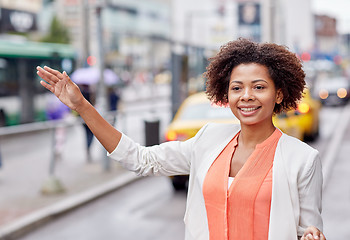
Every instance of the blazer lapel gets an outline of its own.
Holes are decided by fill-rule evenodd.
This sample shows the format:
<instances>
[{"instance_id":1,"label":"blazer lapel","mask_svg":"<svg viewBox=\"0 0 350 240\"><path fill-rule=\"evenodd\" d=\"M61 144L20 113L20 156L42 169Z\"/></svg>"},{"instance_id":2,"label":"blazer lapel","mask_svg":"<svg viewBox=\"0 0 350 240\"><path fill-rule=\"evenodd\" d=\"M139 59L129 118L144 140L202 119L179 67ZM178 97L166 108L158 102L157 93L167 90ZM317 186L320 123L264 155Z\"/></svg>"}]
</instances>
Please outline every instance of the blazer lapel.
<instances>
[{"instance_id":1,"label":"blazer lapel","mask_svg":"<svg viewBox=\"0 0 350 240\"><path fill-rule=\"evenodd\" d=\"M233 125L231 132L228 128L223 134L222 132L222 139L216 143L217 145L208 155L203 158L203 161L200 166L197 173L197 179L199 180L201 189L203 188L203 185L204 179L210 167L214 161L227 145L238 132L240 129L239 125ZM211 141L214 139L210 139L207 141Z\"/></svg>"},{"instance_id":2,"label":"blazer lapel","mask_svg":"<svg viewBox=\"0 0 350 240\"><path fill-rule=\"evenodd\" d=\"M280 139L276 149L273 166L273 181L272 194L270 215L269 234L269 239L273 240L277 240L281 238L281 236L289 236L288 240L297 240L297 235L295 221L294 221L293 205L290 193L290 188L288 180L288 175L286 171L285 160L283 157L281 146L284 140L285 135L283 134Z\"/></svg>"}]
</instances>

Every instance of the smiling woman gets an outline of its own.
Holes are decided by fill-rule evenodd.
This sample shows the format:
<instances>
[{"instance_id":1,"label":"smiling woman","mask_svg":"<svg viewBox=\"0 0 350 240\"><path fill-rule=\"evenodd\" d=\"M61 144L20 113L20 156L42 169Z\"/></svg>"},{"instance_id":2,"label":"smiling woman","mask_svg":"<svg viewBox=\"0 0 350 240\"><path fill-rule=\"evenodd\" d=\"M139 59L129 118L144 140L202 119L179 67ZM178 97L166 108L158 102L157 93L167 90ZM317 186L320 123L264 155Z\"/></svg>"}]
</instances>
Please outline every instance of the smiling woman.
<instances>
[{"instance_id":1,"label":"smiling woman","mask_svg":"<svg viewBox=\"0 0 350 240\"><path fill-rule=\"evenodd\" d=\"M258 124L267 131L274 132L274 127L272 123L272 116L276 104L280 104L283 99L282 91L280 89L276 90L274 82L269 75L267 67L263 65L252 63L247 64L241 64L234 68L231 73L230 78L228 94L228 101L232 112L240 121L242 129L246 125Z\"/></svg>"},{"instance_id":2,"label":"smiling woman","mask_svg":"<svg viewBox=\"0 0 350 240\"><path fill-rule=\"evenodd\" d=\"M82 95L78 87L72 82L67 74L59 72L48 67L42 68L38 67L38 73L45 81L41 81L42 85L53 93L65 104L79 113L94 134L109 153L110 157L121 163L124 167L143 176L158 176L189 175L188 198L185 217L186 240L202 240L213 239L280 240L312 239L325 240L322 230L321 206L322 178L321 164L317 151L299 140L283 133L273 125L272 114L297 107L297 102L301 98L305 83L302 66L298 58L284 47L270 43L258 44L245 39L238 39L223 46L220 51L211 61L205 74L207 78L207 93L215 105L229 106L231 111L239 119L239 124L231 123L209 123L203 126L194 137L183 141L172 141L149 147L141 146L109 124Z\"/></svg>"},{"instance_id":3,"label":"smiling woman","mask_svg":"<svg viewBox=\"0 0 350 240\"><path fill-rule=\"evenodd\" d=\"M288 227L282 232L283 225L289 221L285 218L275 222L278 217L273 212L278 201L272 201L269 191L271 186L266 185L272 174L270 170L275 173L271 181L275 183L283 180L276 177L284 171L278 167L280 161L278 153L286 135L278 136L272 120L272 115L297 108L298 103L302 96L305 85L305 74L299 59L285 47L269 43L258 44L245 39L240 39L228 43L222 47L217 55L212 58L205 74L207 87L206 91L210 99L216 104L229 105L233 114L240 120L240 127L232 141L234 141L233 149L225 158L218 156L208 171L209 177L215 169L218 161L225 163L227 156L231 156L226 168L230 169L229 176L234 178L234 183L239 185L244 183L247 190L250 182L257 182L255 178L260 174L264 176L261 181L261 189L257 188L250 198L248 194L241 199L240 195L234 197L233 206L242 205L220 228L215 224L209 224L213 221L209 216L215 216L214 212L208 215L210 237L216 240L223 232L228 231L231 239L241 239L247 237L247 232L251 232L252 239L259 235L263 239L272 239L275 234L279 235L281 239L294 239L286 234L286 230L293 231ZM321 168L313 179L315 186L313 194L309 195L316 207L308 213L302 210L303 201L300 197L301 192L289 192L289 199L293 199L297 196L298 200L293 206L300 205L300 215L294 217L300 221L295 226L296 234L306 240L307 231L303 232L306 226L302 226L306 218L314 219L308 225L315 225L322 229L322 220L320 216L321 202L321 190L320 185L322 181ZM295 168L295 161L306 161L306 156L309 149L300 156L300 158L284 153L284 164L288 164L288 170ZM262 189L266 190L264 197L264 205L245 205L253 198L257 203ZM265 221L254 223L260 217L248 212L252 209L256 212L265 212ZM292 152L302 151L302 145L296 142L287 146ZM248 165L259 170L264 169L261 173L249 173ZM258 167L260 161L264 161L266 167ZM290 172L284 172L289 179L296 177L291 177ZM263 210L267 206L271 206L271 212ZM272 145L276 136L278 145ZM205 182L202 190L207 191ZM288 184L278 191L284 191ZM291 212L295 211L294 207L290 206ZM273 188L272 197L277 190ZM291 218L290 226L292 226L293 218ZM318 161L315 154L314 162ZM263 145L266 150L261 150ZM247 183L244 179L250 179ZM226 204L229 204L229 196ZM266 141L271 143L265 145ZM216 207L219 211L221 207Z\"/></svg>"},{"instance_id":4,"label":"smiling woman","mask_svg":"<svg viewBox=\"0 0 350 240\"><path fill-rule=\"evenodd\" d=\"M291 52L286 48L282 46L267 43L258 45L244 39L238 41L234 41L226 44L216 56L211 59L212 61L208 67L205 76L208 80L206 83L207 85L207 93L210 99L215 103L228 104L228 90L231 71L237 66L241 64L253 63L265 66L267 69L268 74L273 81L276 89L280 89L282 91L283 99L281 103L275 105L274 113L277 113L291 109L296 108L298 100L300 100L305 86L305 74L302 68L302 64L295 54Z\"/></svg>"}]
</instances>

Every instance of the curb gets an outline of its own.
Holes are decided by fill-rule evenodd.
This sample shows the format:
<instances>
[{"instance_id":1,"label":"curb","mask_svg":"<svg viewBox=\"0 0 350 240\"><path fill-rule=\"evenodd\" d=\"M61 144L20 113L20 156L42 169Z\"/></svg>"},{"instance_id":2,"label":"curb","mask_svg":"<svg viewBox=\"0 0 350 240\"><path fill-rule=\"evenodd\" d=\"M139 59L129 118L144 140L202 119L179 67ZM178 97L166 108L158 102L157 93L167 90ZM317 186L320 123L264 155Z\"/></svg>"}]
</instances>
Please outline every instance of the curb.
<instances>
[{"instance_id":1,"label":"curb","mask_svg":"<svg viewBox=\"0 0 350 240\"><path fill-rule=\"evenodd\" d=\"M38 210L23 217L11 223L6 225L0 229L0 240L8 240L15 239L37 228L43 224L48 222L56 217L76 208L88 203L100 197L126 185L136 180L141 179L132 172L127 172L122 174L122 176L117 177L113 180L96 187L94 187L81 193L71 196L66 199L54 204Z\"/></svg>"}]
</instances>

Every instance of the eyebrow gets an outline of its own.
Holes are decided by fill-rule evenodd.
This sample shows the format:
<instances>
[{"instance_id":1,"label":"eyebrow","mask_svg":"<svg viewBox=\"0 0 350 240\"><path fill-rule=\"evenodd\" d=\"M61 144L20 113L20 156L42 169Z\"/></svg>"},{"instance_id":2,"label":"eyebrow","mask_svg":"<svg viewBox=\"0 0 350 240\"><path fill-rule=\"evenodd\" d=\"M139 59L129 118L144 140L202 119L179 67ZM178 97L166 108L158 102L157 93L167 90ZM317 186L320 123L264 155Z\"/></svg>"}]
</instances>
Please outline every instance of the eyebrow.
<instances>
[{"instance_id":1,"label":"eyebrow","mask_svg":"<svg viewBox=\"0 0 350 240\"><path fill-rule=\"evenodd\" d=\"M253 80L252 83L256 83L262 81L266 83L267 83L267 81L263 79L255 79L257 80ZM243 83L242 81L234 80L229 82L231 83L229 84L234 83L244 84Z\"/></svg>"}]
</instances>

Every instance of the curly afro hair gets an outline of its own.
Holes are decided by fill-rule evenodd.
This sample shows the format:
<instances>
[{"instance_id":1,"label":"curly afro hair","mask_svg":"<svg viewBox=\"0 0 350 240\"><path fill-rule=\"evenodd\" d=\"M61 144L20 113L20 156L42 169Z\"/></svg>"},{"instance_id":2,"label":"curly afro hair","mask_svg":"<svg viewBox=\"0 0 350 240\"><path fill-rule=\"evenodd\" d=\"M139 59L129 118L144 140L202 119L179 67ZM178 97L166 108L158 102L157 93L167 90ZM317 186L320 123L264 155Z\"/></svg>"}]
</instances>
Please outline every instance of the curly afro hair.
<instances>
[{"instance_id":1,"label":"curly afro hair","mask_svg":"<svg viewBox=\"0 0 350 240\"><path fill-rule=\"evenodd\" d=\"M210 100L219 105L228 105L228 89L231 73L234 68L241 64L253 63L260 64L267 67L269 73L271 78L274 82L276 89L281 89L283 96L283 101L279 104L275 104L274 113L278 113L292 109L297 108L297 102L301 99L305 85L305 74L302 68L301 62L294 53L290 52L287 47L271 43L256 43L244 38L239 38L238 40L229 42L220 48L219 54L209 59L210 61L204 76L207 80L206 85L206 92Z\"/></svg>"}]
</instances>

